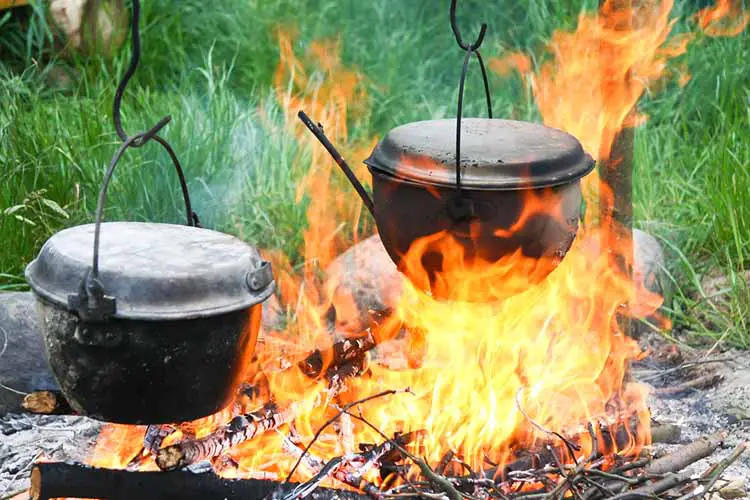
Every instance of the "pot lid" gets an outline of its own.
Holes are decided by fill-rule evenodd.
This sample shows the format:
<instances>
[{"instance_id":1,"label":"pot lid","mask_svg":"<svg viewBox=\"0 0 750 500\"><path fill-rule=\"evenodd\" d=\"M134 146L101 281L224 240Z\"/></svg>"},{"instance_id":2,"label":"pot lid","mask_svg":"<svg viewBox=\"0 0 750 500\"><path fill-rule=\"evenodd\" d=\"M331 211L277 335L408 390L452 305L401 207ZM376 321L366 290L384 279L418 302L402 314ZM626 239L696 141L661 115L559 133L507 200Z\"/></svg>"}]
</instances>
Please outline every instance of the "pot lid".
<instances>
[{"instance_id":1,"label":"pot lid","mask_svg":"<svg viewBox=\"0 0 750 500\"><path fill-rule=\"evenodd\" d=\"M105 317L146 320L176 320L212 316L247 308L263 301L273 292L274 284L269 262L263 261L257 249L230 235L206 229L171 224L129 222L109 222L101 224L98 279L107 301L114 299ZM43 246L38 256L26 269L26 278L34 292L52 303L85 316L80 309L82 284L90 274L93 255L94 223L70 228L54 234ZM90 307L91 299L83 293L84 299Z\"/></svg>"},{"instance_id":2,"label":"pot lid","mask_svg":"<svg viewBox=\"0 0 750 500\"><path fill-rule=\"evenodd\" d=\"M594 160L583 149L579 141L568 133L539 124L502 119L464 118L461 123L461 182L464 187L476 189L515 189L553 186L574 181L589 173L594 168ZM365 162L369 167L400 178L424 184L453 187L456 183L455 167L456 119L442 119L409 123L395 128L388 133Z\"/></svg>"}]
</instances>

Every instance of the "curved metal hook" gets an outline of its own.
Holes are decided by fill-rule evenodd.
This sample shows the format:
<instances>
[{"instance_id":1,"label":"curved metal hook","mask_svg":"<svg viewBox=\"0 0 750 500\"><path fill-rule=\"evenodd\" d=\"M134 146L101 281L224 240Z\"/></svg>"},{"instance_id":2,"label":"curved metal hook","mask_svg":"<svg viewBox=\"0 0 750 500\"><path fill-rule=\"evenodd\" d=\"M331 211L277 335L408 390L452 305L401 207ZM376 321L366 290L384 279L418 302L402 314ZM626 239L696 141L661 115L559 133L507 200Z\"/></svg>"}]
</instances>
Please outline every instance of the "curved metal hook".
<instances>
[{"instance_id":1,"label":"curved metal hook","mask_svg":"<svg viewBox=\"0 0 750 500\"><path fill-rule=\"evenodd\" d=\"M118 135L124 143L131 137L124 130L122 126L120 108L123 95L129 81L134 74L138 66L140 58L140 32L139 28L140 6L140 0L133 0L132 7L131 33L132 49L132 53L130 62L125 74L122 78L118 85L115 95L113 107L113 116L114 126ZM137 140L129 142L131 147L138 147L142 146L151 139L171 120L171 116L166 116L148 131L142 134L137 134L140 136Z\"/></svg>"},{"instance_id":2,"label":"curved metal hook","mask_svg":"<svg viewBox=\"0 0 750 500\"><path fill-rule=\"evenodd\" d=\"M456 17L457 0L451 0L450 13L450 21L452 30L459 46L464 50L476 51L481 45L485 36L487 28L487 23L482 23L479 34L475 41L471 45L467 45L463 40L457 24Z\"/></svg>"}]
</instances>

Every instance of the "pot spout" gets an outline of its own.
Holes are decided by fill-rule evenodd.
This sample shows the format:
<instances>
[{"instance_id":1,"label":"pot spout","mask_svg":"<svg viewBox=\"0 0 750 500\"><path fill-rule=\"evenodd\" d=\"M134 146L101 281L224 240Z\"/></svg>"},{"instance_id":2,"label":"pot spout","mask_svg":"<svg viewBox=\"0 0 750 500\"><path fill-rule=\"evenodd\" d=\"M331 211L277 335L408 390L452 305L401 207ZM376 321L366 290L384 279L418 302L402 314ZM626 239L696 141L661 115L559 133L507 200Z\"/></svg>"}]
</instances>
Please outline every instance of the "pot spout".
<instances>
[{"instance_id":1,"label":"pot spout","mask_svg":"<svg viewBox=\"0 0 750 500\"><path fill-rule=\"evenodd\" d=\"M355 189L365 206L373 217L375 217L374 206L372 199L354 173L333 145L325 135L321 126L315 124L305 112L300 110L297 115L305 125L315 136L321 143L339 166Z\"/></svg>"}]
</instances>

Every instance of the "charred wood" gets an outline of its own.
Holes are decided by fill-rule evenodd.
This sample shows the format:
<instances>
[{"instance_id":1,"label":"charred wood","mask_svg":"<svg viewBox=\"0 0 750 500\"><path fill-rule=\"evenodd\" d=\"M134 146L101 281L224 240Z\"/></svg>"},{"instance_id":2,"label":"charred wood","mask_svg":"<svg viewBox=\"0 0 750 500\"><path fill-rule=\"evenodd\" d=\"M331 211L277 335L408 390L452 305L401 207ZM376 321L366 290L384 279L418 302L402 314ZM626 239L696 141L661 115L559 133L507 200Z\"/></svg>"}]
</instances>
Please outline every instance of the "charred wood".
<instances>
[{"instance_id":1,"label":"charred wood","mask_svg":"<svg viewBox=\"0 0 750 500\"><path fill-rule=\"evenodd\" d=\"M97 498L107 500L204 500L260 500L276 489L281 487L284 492L290 491L298 485L292 484L283 485L274 481L250 479L238 480L223 479L211 473L196 474L189 472L176 471L172 472L137 472L96 468L74 463L40 463L33 466L30 496L32 500L47 500L55 498ZM342 500L361 500L368 498L358 493L353 492L320 488L308 497L314 500L330 499L335 496Z\"/></svg>"}]
</instances>

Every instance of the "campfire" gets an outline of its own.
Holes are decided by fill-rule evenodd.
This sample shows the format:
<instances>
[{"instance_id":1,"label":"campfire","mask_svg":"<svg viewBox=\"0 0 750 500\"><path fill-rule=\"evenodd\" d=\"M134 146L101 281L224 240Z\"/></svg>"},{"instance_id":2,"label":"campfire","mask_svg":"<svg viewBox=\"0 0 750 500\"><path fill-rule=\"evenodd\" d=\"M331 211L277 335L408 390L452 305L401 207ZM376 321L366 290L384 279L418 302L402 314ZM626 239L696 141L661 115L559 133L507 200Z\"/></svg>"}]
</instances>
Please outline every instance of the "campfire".
<instances>
[{"instance_id":1,"label":"campfire","mask_svg":"<svg viewBox=\"0 0 750 500\"><path fill-rule=\"evenodd\" d=\"M551 57L534 71L526 54L514 53L488 60L489 69L499 73L517 70L528 83L547 125L570 132L600 164L600 171L582 178L582 192L586 208L565 256L531 256L519 250L490 261L470 255L464 242L446 230L418 238L392 264L377 237L359 242L374 231L363 204L343 181L332 161L293 116L306 108L331 141L346 145L343 156L360 160L376 144L372 139L351 143L346 123L367 104L359 73L339 62L337 43L319 42L311 46L312 61L325 78L316 80L293 50L290 34L278 32L281 59L276 74L277 99L288 112L288 133L295 133L314 165L300 186L300 196L311 193L302 270L293 268L284 255L269 253L279 293L278 322L262 330L247 378L229 406L206 418L169 424L104 426L88 465L38 462L31 477L34 498L70 497L213 498L303 498L309 496L452 499L471 498L695 498L701 496L744 450L744 445L702 475L680 471L715 451L727 436L719 432L663 457L653 457L648 388L630 377L630 365L647 355L629 334L628 321L656 315L663 298L643 287L642 277L634 276L629 191L612 180L631 169L620 142L631 127L646 119L635 108L640 95L670 75L667 62L687 50L689 36L671 37L670 0L625 9L617 2L606 2L598 14L582 14L576 32L556 32L549 45ZM518 234L529 221L542 216L562 225L570 223L545 189L525 195L508 235ZM378 308L365 307L350 282L353 274L331 264L348 248L360 273L374 262L385 263L366 277L382 299ZM736 31L715 25L719 17L705 10L697 19L709 35ZM365 180L367 169L352 161L352 174ZM464 43L468 61L482 43ZM440 256L440 273L433 270L434 255Z\"/></svg>"}]
</instances>

